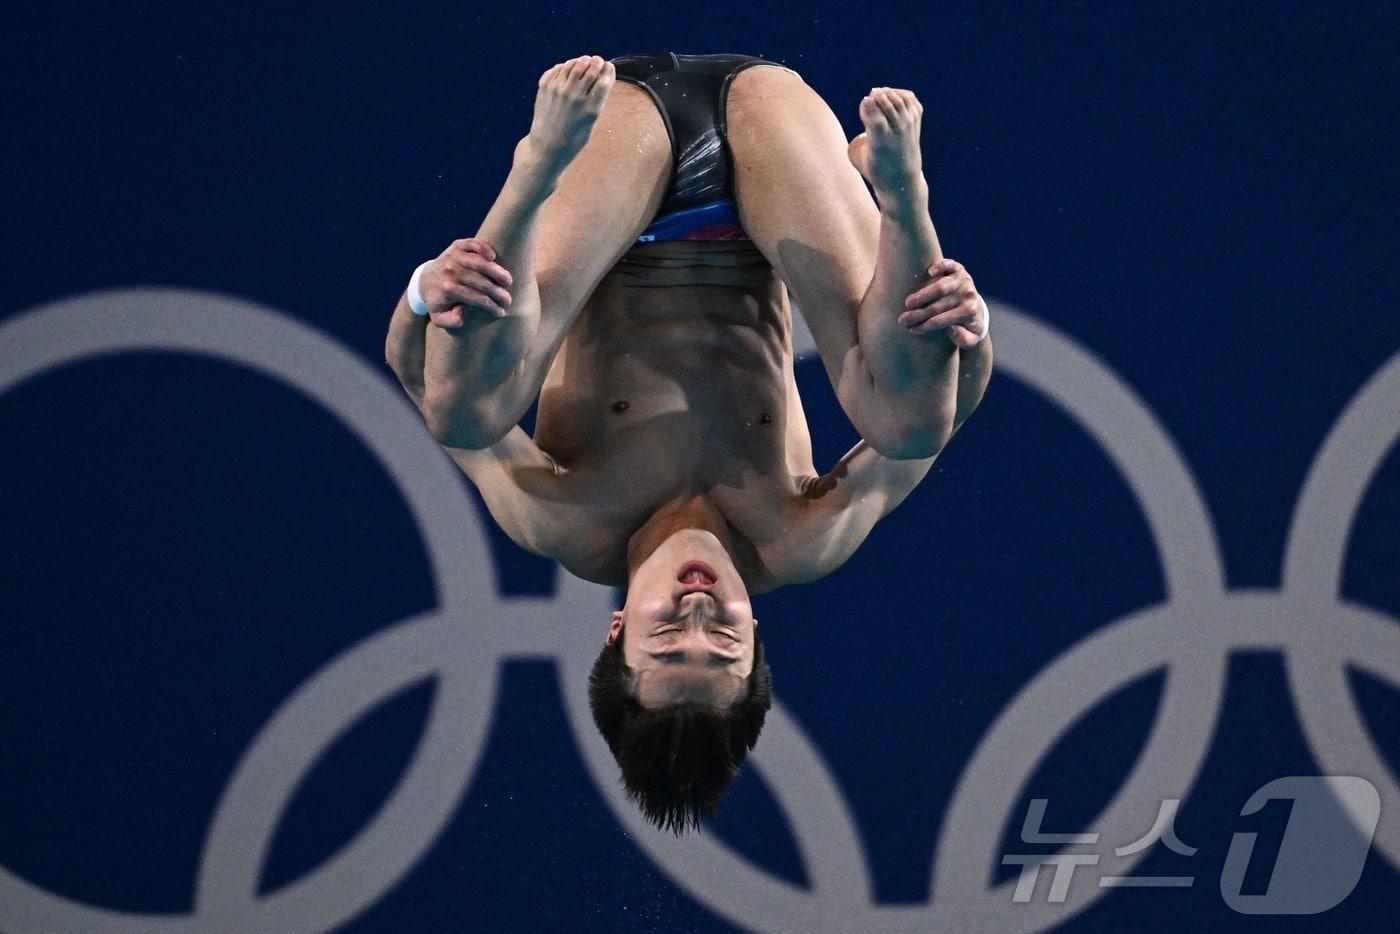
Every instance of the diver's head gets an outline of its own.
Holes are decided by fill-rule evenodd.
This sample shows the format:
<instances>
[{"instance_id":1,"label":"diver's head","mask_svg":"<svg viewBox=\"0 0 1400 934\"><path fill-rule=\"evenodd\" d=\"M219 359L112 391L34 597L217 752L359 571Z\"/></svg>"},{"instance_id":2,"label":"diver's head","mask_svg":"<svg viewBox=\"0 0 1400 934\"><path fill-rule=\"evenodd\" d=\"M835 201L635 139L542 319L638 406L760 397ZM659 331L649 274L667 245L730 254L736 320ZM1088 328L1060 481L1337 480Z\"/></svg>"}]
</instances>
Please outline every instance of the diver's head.
<instances>
[{"instance_id":1,"label":"diver's head","mask_svg":"<svg viewBox=\"0 0 1400 934\"><path fill-rule=\"evenodd\" d=\"M682 529L668 536L631 574L625 608L615 613L590 679L590 697L594 718L621 768L626 789L652 823L678 834L712 815L748 751L754 746L771 702L771 675L765 663L746 587L728 554L714 535L701 529Z\"/></svg>"},{"instance_id":2,"label":"diver's head","mask_svg":"<svg viewBox=\"0 0 1400 934\"><path fill-rule=\"evenodd\" d=\"M607 640L619 639L625 623L630 636L623 641L623 658L636 675L638 700L650 710L689 700L720 706L730 705L741 693L741 685L753 670L755 622L746 586L732 559L713 533L689 527L672 533L630 573L624 610L614 613Z\"/></svg>"}]
</instances>

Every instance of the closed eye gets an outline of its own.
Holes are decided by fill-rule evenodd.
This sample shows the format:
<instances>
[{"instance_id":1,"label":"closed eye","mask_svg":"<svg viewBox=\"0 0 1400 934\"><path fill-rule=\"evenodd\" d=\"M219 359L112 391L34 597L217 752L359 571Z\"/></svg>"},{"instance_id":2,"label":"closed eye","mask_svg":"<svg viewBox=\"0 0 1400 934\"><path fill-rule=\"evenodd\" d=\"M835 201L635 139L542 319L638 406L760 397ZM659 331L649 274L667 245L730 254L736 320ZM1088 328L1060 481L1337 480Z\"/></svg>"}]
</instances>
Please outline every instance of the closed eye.
<instances>
[{"instance_id":1,"label":"closed eye","mask_svg":"<svg viewBox=\"0 0 1400 934\"><path fill-rule=\"evenodd\" d=\"M666 664L683 664L686 658L685 653L679 650L669 650L671 651L647 652L646 654ZM737 664L738 659L712 650L709 654L708 665L712 668Z\"/></svg>"}]
</instances>

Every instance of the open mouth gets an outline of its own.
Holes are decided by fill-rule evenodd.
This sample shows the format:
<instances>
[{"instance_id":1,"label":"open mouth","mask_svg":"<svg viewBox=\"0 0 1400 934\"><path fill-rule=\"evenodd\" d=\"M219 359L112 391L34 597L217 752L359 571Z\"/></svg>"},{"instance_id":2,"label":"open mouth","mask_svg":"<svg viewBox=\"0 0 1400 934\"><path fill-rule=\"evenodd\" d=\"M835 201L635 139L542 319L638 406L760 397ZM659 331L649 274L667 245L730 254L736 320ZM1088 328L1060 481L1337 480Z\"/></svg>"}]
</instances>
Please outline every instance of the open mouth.
<instances>
[{"instance_id":1,"label":"open mouth","mask_svg":"<svg viewBox=\"0 0 1400 934\"><path fill-rule=\"evenodd\" d=\"M697 588L713 586L717 581L717 575L711 567L703 562L694 561L686 564L681 570L677 579L683 584Z\"/></svg>"}]
</instances>

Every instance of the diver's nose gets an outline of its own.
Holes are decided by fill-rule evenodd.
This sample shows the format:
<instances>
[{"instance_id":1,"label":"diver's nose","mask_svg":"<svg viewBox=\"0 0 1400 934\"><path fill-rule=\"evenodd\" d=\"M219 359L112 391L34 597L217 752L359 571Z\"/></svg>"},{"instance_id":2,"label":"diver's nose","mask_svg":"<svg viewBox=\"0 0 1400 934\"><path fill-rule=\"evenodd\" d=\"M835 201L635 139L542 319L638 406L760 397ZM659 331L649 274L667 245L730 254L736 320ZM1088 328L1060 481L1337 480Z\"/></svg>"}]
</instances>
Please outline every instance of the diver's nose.
<instances>
[{"instance_id":1,"label":"diver's nose","mask_svg":"<svg viewBox=\"0 0 1400 934\"><path fill-rule=\"evenodd\" d=\"M711 594L700 591L682 595L680 602L683 612L691 613L704 609L712 610L718 603Z\"/></svg>"}]
</instances>

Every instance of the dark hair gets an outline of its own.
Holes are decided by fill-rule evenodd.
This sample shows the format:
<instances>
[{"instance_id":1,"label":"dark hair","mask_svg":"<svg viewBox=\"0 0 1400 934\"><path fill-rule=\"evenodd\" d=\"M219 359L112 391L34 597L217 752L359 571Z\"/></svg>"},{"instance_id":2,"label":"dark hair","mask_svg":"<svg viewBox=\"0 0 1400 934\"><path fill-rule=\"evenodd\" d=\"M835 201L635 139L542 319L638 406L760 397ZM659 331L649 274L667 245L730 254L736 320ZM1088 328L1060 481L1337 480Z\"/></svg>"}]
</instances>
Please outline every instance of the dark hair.
<instances>
[{"instance_id":1,"label":"dark hair","mask_svg":"<svg viewBox=\"0 0 1400 934\"><path fill-rule=\"evenodd\" d=\"M622 633L602 650L595 662L589 680L589 697L594 720L620 766L627 796L638 803L650 823L679 835L715 815L719 802L738 773L747 752L754 747L772 702L771 672L764 660L763 646L755 630L753 668L745 683L745 694L727 708L692 702L679 703L656 709L644 708L633 693L633 670L624 662Z\"/></svg>"}]
</instances>

